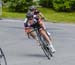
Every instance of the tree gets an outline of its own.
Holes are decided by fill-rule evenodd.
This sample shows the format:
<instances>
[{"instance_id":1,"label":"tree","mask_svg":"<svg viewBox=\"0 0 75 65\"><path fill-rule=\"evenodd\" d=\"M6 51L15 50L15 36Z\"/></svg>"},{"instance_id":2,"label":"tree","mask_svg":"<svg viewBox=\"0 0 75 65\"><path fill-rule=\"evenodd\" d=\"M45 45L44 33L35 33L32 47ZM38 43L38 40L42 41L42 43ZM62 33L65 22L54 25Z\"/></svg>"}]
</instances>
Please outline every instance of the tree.
<instances>
[{"instance_id":1,"label":"tree","mask_svg":"<svg viewBox=\"0 0 75 65\"><path fill-rule=\"evenodd\" d=\"M48 7L53 9L57 11L62 11L69 12L75 10L75 0L40 0L40 5L44 7Z\"/></svg>"},{"instance_id":2,"label":"tree","mask_svg":"<svg viewBox=\"0 0 75 65\"><path fill-rule=\"evenodd\" d=\"M52 7L52 0L40 0L39 3L41 6L46 7Z\"/></svg>"},{"instance_id":3,"label":"tree","mask_svg":"<svg viewBox=\"0 0 75 65\"><path fill-rule=\"evenodd\" d=\"M69 12L74 10L75 8L75 0L53 0L53 8L57 11L62 11Z\"/></svg>"},{"instance_id":4,"label":"tree","mask_svg":"<svg viewBox=\"0 0 75 65\"><path fill-rule=\"evenodd\" d=\"M33 0L9 0L6 2L8 7L9 11L20 12L26 12L29 6L33 5Z\"/></svg>"}]
</instances>

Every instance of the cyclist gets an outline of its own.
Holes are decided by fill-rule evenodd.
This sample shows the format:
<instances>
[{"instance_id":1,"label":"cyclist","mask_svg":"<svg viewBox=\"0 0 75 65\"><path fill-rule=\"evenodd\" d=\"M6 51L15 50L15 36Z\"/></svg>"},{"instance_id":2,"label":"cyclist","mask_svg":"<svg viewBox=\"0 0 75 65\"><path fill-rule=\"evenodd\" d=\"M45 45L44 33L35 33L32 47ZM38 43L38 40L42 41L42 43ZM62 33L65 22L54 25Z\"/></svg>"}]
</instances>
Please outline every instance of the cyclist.
<instances>
[{"instance_id":1,"label":"cyclist","mask_svg":"<svg viewBox=\"0 0 75 65\"><path fill-rule=\"evenodd\" d=\"M30 8L29 6L29 11L27 12L31 12L34 16L35 19L37 17L42 20L46 18L44 16L35 6L31 6Z\"/></svg>"},{"instance_id":2,"label":"cyclist","mask_svg":"<svg viewBox=\"0 0 75 65\"><path fill-rule=\"evenodd\" d=\"M33 14L34 16L34 20L35 18L38 22L39 20L42 25L45 30L46 28L44 22L43 24L44 19L45 21L46 19L42 13L38 10L37 9L35 6L31 6L30 8L29 6L29 11L28 12ZM48 35L50 36L51 35L47 30ZM27 21L27 19L24 20ZM51 39L51 38L50 37L50 39Z\"/></svg>"},{"instance_id":3,"label":"cyclist","mask_svg":"<svg viewBox=\"0 0 75 65\"><path fill-rule=\"evenodd\" d=\"M26 16L27 17L27 21L24 21L25 31L28 35L30 31L31 33L30 34L34 39L38 40L35 34L33 33L35 32L31 32L32 30L32 28L38 28L40 32L46 39L49 43L49 46L54 54L55 50L52 44L52 43L46 33L42 24L42 22L41 24L39 20L38 22L35 18L34 20L34 15L33 14L28 12Z\"/></svg>"},{"instance_id":4,"label":"cyclist","mask_svg":"<svg viewBox=\"0 0 75 65\"><path fill-rule=\"evenodd\" d=\"M37 21L41 21L40 22L43 26L45 30L46 28L43 22L43 19L45 19L42 13L40 11L39 12L35 6L31 6L30 8L29 6L29 9L27 13L32 13L35 20L36 18ZM27 18L25 18L24 22L28 21L27 20Z\"/></svg>"}]
</instances>

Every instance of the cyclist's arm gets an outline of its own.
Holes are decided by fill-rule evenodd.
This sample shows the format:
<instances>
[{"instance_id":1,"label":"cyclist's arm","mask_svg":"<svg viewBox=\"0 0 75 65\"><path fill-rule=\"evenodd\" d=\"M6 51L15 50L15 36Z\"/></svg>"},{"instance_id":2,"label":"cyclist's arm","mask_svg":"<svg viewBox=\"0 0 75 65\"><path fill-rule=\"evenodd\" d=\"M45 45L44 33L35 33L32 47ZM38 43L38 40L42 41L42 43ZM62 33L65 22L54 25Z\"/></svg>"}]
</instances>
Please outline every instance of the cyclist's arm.
<instances>
[{"instance_id":1,"label":"cyclist's arm","mask_svg":"<svg viewBox=\"0 0 75 65\"><path fill-rule=\"evenodd\" d=\"M42 17L40 18L44 18L44 15L40 12L39 15Z\"/></svg>"},{"instance_id":2,"label":"cyclist's arm","mask_svg":"<svg viewBox=\"0 0 75 65\"><path fill-rule=\"evenodd\" d=\"M24 23L28 22L27 21L27 18L25 18Z\"/></svg>"},{"instance_id":3,"label":"cyclist's arm","mask_svg":"<svg viewBox=\"0 0 75 65\"><path fill-rule=\"evenodd\" d=\"M28 33L30 28L26 22L27 22L27 17L24 21L24 27L25 33L26 33L28 38L30 38L29 34Z\"/></svg>"},{"instance_id":4,"label":"cyclist's arm","mask_svg":"<svg viewBox=\"0 0 75 65\"><path fill-rule=\"evenodd\" d=\"M28 28L29 28L26 22L27 22L27 18L26 17L24 21L24 25L25 33Z\"/></svg>"},{"instance_id":5,"label":"cyclist's arm","mask_svg":"<svg viewBox=\"0 0 75 65\"><path fill-rule=\"evenodd\" d=\"M39 15L40 15L42 19L46 21L46 18L40 11Z\"/></svg>"}]
</instances>

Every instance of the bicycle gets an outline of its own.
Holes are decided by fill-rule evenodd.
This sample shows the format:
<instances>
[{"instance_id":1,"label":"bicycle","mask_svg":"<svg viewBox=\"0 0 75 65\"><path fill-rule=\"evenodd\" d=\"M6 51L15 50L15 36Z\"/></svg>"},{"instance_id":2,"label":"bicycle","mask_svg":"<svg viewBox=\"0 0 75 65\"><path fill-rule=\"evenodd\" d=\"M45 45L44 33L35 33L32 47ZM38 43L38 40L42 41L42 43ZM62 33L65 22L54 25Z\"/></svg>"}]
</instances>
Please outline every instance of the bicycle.
<instances>
[{"instance_id":1,"label":"bicycle","mask_svg":"<svg viewBox=\"0 0 75 65\"><path fill-rule=\"evenodd\" d=\"M51 57L53 57L53 54L50 48L48 47L49 43L44 37L44 36L41 35L38 28L32 28L34 29L30 32L28 33L34 32L35 31L38 39L41 47L47 58L50 60ZM47 32L46 29L45 31L49 38L50 38L50 37Z\"/></svg>"},{"instance_id":2,"label":"bicycle","mask_svg":"<svg viewBox=\"0 0 75 65\"><path fill-rule=\"evenodd\" d=\"M0 65L7 65L6 57L5 56L1 48L0 49L0 63L1 61Z\"/></svg>"}]
</instances>

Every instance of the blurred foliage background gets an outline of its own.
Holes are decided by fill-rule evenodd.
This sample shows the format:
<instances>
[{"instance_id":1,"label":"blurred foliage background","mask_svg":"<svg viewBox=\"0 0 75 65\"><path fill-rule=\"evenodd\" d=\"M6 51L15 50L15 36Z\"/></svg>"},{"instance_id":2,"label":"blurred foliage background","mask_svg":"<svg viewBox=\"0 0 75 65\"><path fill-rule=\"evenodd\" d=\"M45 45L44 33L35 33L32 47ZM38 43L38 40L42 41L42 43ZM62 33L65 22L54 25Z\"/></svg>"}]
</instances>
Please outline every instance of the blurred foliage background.
<instances>
[{"instance_id":1,"label":"blurred foliage background","mask_svg":"<svg viewBox=\"0 0 75 65\"><path fill-rule=\"evenodd\" d=\"M64 22L75 23L75 0L2 0L3 4L2 2L3 6L2 9L3 7L2 16L3 18L7 18L18 19L25 19L25 15L28 10L29 6L34 5L40 8L37 8L42 12L46 19L51 22Z\"/></svg>"},{"instance_id":2,"label":"blurred foliage background","mask_svg":"<svg viewBox=\"0 0 75 65\"><path fill-rule=\"evenodd\" d=\"M9 10L9 11L18 12L27 12L28 7L32 5L33 5L33 4L32 0L3 0L4 4Z\"/></svg>"},{"instance_id":3,"label":"blurred foliage background","mask_svg":"<svg viewBox=\"0 0 75 65\"><path fill-rule=\"evenodd\" d=\"M5 6L8 7L9 11L13 11L22 12L27 12L28 7L32 5L36 5L37 1L38 1L38 4L43 7L51 8L56 11L60 11L69 12L75 11L75 0L39 0L35 0L35 3L34 0L3 0Z\"/></svg>"},{"instance_id":4,"label":"blurred foliage background","mask_svg":"<svg viewBox=\"0 0 75 65\"><path fill-rule=\"evenodd\" d=\"M75 0L40 0L40 2L39 2L41 6L51 8L55 10L56 11L61 11L68 12L75 11Z\"/></svg>"}]
</instances>

